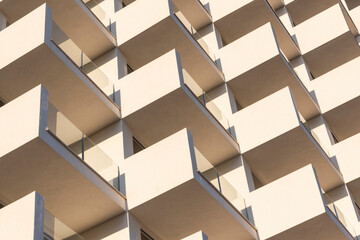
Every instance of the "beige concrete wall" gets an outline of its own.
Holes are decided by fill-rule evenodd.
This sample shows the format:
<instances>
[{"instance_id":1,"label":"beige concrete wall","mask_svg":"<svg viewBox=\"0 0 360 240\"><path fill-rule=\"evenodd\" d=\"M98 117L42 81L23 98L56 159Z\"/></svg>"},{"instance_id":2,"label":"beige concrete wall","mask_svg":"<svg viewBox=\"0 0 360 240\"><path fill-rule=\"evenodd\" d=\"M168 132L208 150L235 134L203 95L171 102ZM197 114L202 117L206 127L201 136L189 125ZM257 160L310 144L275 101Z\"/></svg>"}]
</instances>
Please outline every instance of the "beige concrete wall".
<instances>
[{"instance_id":1,"label":"beige concrete wall","mask_svg":"<svg viewBox=\"0 0 360 240\"><path fill-rule=\"evenodd\" d=\"M50 41L51 32L52 16L52 12L48 5L44 4L19 20L14 23L10 26L0 32L0 50L1 54L0 63L0 69L30 51L41 45L46 41Z\"/></svg>"},{"instance_id":2,"label":"beige concrete wall","mask_svg":"<svg viewBox=\"0 0 360 240\"><path fill-rule=\"evenodd\" d=\"M350 30L340 6L337 4L330 8L317 15L298 25L294 28L298 44L303 54L307 53L341 35L345 33L350 31Z\"/></svg>"},{"instance_id":3,"label":"beige concrete wall","mask_svg":"<svg viewBox=\"0 0 360 240\"><path fill-rule=\"evenodd\" d=\"M254 0L246 0L242 1L234 0L221 1L215 0L209 0L209 1L211 12L213 19L214 22L231 13L239 8L240 8L252 2L254 2Z\"/></svg>"},{"instance_id":4,"label":"beige concrete wall","mask_svg":"<svg viewBox=\"0 0 360 240\"><path fill-rule=\"evenodd\" d=\"M236 101L233 94L231 90L226 84L223 84L219 86L206 93L210 98L212 100L211 102L215 104L221 111L226 117L228 120L237 110Z\"/></svg>"},{"instance_id":5,"label":"beige concrete wall","mask_svg":"<svg viewBox=\"0 0 360 240\"><path fill-rule=\"evenodd\" d=\"M13 240L43 240L44 228L44 200L42 196L35 192L33 192L3 208L0 211L0 239Z\"/></svg>"},{"instance_id":6,"label":"beige concrete wall","mask_svg":"<svg viewBox=\"0 0 360 240\"><path fill-rule=\"evenodd\" d=\"M350 229L352 228L356 231L354 232L360 233L360 229L358 225L359 223L360 217L353 202L353 199L349 190L346 185L342 185L330 191L326 192L326 193L333 202L342 213L344 215L340 216L344 219L344 221Z\"/></svg>"},{"instance_id":7,"label":"beige concrete wall","mask_svg":"<svg viewBox=\"0 0 360 240\"><path fill-rule=\"evenodd\" d=\"M314 94L313 87L312 79L310 71L305 61L302 56L299 56L299 57L292 59L290 63L291 66L294 70L296 74L297 74L301 81L307 89L314 99L316 99L316 95Z\"/></svg>"},{"instance_id":8,"label":"beige concrete wall","mask_svg":"<svg viewBox=\"0 0 360 240\"><path fill-rule=\"evenodd\" d=\"M360 177L360 161L358 161L358 157L360 154L360 150L359 146L360 140L360 133L359 133L340 142L332 146L330 150L331 155L335 156L337 160L346 184L347 183L356 179Z\"/></svg>"},{"instance_id":9,"label":"beige concrete wall","mask_svg":"<svg viewBox=\"0 0 360 240\"><path fill-rule=\"evenodd\" d=\"M174 49L151 62L125 77L115 85L115 90L120 92L122 115L124 117L158 99L181 86L182 69L179 56ZM153 87L155 86L162 86L160 87Z\"/></svg>"},{"instance_id":10,"label":"beige concrete wall","mask_svg":"<svg viewBox=\"0 0 360 240\"><path fill-rule=\"evenodd\" d=\"M264 62L278 55L279 55L279 51L276 39L272 28L270 23L268 23L233 42L222 48L219 52L219 56L221 60L221 65L225 76L226 82L246 72ZM236 59L234 61L234 54Z\"/></svg>"},{"instance_id":11,"label":"beige concrete wall","mask_svg":"<svg viewBox=\"0 0 360 240\"><path fill-rule=\"evenodd\" d=\"M313 80L313 85L318 102L322 113L324 113L349 101L355 98L360 96L360 84L359 79L360 71L359 67L360 61L360 57L359 57L344 64L321 76L314 81Z\"/></svg>"},{"instance_id":12,"label":"beige concrete wall","mask_svg":"<svg viewBox=\"0 0 360 240\"><path fill-rule=\"evenodd\" d=\"M300 123L297 110L290 89L287 87L245 108L234 114L230 121L230 125L234 127L237 140L240 146L241 152L245 152L280 135L297 127Z\"/></svg>"},{"instance_id":13,"label":"beige concrete wall","mask_svg":"<svg viewBox=\"0 0 360 240\"><path fill-rule=\"evenodd\" d=\"M167 0L155 0L151 1L145 0L138 0L117 12L115 16L116 25L117 41L119 45L125 42L134 37L141 32L142 32L164 19L170 15L171 1ZM133 23L129 24L129 19L133 19L134 16L141 16L141 21L131 22ZM149 11L150 8L153 11Z\"/></svg>"},{"instance_id":14,"label":"beige concrete wall","mask_svg":"<svg viewBox=\"0 0 360 240\"><path fill-rule=\"evenodd\" d=\"M335 145L335 142L330 130L330 129L326 121L323 117L324 116L320 115L308 121L307 122L311 128L312 132L315 133L319 140L321 145L322 146L326 148L326 150L329 150L334 143Z\"/></svg>"},{"instance_id":15,"label":"beige concrete wall","mask_svg":"<svg viewBox=\"0 0 360 240\"><path fill-rule=\"evenodd\" d=\"M209 47L214 53L217 58L218 56L218 50L223 47L223 43L221 38L221 34L218 31L213 23L212 23L198 31L198 34L202 37L201 39L206 42L206 43Z\"/></svg>"},{"instance_id":16,"label":"beige concrete wall","mask_svg":"<svg viewBox=\"0 0 360 240\"><path fill-rule=\"evenodd\" d=\"M255 190L251 170L246 161L242 156L237 156L221 164L216 166L217 169L224 177L240 194L242 196L246 199L248 195L249 195L251 191Z\"/></svg>"},{"instance_id":17,"label":"beige concrete wall","mask_svg":"<svg viewBox=\"0 0 360 240\"><path fill-rule=\"evenodd\" d=\"M127 75L127 63L126 59L120 51L116 48L113 49L105 53L101 56L96 59L92 60L99 68L111 81L111 82L116 83L118 80Z\"/></svg>"},{"instance_id":18,"label":"beige concrete wall","mask_svg":"<svg viewBox=\"0 0 360 240\"><path fill-rule=\"evenodd\" d=\"M5 145L1 146L0 151L0 156L2 156L24 144L39 136L40 116L41 104L42 98L42 94L47 95L47 91L39 85L38 86L0 108L0 141L6 143Z\"/></svg>"},{"instance_id":19,"label":"beige concrete wall","mask_svg":"<svg viewBox=\"0 0 360 240\"><path fill-rule=\"evenodd\" d=\"M310 165L309 165L298 170L263 187L252 192L249 199L256 226L257 226L260 239L267 239L279 233L321 214L325 212L325 207L316 174L314 168Z\"/></svg>"},{"instance_id":20,"label":"beige concrete wall","mask_svg":"<svg viewBox=\"0 0 360 240\"><path fill-rule=\"evenodd\" d=\"M194 168L192 159L191 148L188 131L184 129L138 153L128 158L124 164L124 170L126 182L126 189L128 208L130 209L135 207L193 178L194 178Z\"/></svg>"}]
</instances>

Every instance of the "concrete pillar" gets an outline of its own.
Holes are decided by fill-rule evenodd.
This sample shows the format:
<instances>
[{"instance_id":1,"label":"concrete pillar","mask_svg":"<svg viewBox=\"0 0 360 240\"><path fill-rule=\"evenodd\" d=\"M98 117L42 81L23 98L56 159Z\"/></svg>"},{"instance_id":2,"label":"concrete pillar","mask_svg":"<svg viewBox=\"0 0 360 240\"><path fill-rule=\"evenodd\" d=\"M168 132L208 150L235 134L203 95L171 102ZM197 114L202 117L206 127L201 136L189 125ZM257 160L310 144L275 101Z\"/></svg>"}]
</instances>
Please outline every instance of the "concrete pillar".
<instances>
[{"instance_id":1,"label":"concrete pillar","mask_svg":"<svg viewBox=\"0 0 360 240\"><path fill-rule=\"evenodd\" d=\"M0 11L0 31L1 31L7 27L7 19L4 14Z\"/></svg>"}]
</instances>

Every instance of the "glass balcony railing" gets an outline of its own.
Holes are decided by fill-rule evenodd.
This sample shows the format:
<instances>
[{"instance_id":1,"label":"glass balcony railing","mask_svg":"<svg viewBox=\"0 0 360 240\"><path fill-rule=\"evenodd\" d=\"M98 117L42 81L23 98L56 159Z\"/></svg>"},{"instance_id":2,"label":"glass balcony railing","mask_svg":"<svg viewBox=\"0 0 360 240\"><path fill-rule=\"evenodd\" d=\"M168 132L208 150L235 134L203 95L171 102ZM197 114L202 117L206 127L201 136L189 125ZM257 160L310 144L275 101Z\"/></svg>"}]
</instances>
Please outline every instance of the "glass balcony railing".
<instances>
[{"instance_id":1,"label":"glass balcony railing","mask_svg":"<svg viewBox=\"0 0 360 240\"><path fill-rule=\"evenodd\" d=\"M173 10L174 14L179 20L182 24L187 30L190 34L197 42L206 53L209 57L216 65L219 69L221 72L221 69L219 65L218 64L216 55L212 52L210 48L202 38L202 37L195 29L191 24L185 17L174 3L173 4Z\"/></svg>"},{"instance_id":2,"label":"glass balcony railing","mask_svg":"<svg viewBox=\"0 0 360 240\"><path fill-rule=\"evenodd\" d=\"M58 219L52 214L46 210L44 212L44 240L63 240L67 239L76 240L83 240L85 239L71 229Z\"/></svg>"},{"instance_id":3,"label":"glass balcony railing","mask_svg":"<svg viewBox=\"0 0 360 240\"><path fill-rule=\"evenodd\" d=\"M197 165L198 170L201 175L209 182L210 182L213 187L224 196L227 201L229 202L250 222L248 214L245 200L238 192L226 179L195 147L195 154Z\"/></svg>"},{"instance_id":4,"label":"glass balcony railing","mask_svg":"<svg viewBox=\"0 0 360 240\"><path fill-rule=\"evenodd\" d=\"M49 102L48 113L48 130L73 152L78 158L82 160L104 179L112 186L119 191L119 168L117 163L115 162L106 154L87 136L82 132L69 120L57 109Z\"/></svg>"},{"instance_id":5,"label":"glass balcony railing","mask_svg":"<svg viewBox=\"0 0 360 240\"><path fill-rule=\"evenodd\" d=\"M98 19L109 31L112 35L111 28L111 23L112 25L111 19L106 13L98 1L94 0L82 0L84 3L92 12Z\"/></svg>"},{"instance_id":6,"label":"glass balcony railing","mask_svg":"<svg viewBox=\"0 0 360 240\"><path fill-rule=\"evenodd\" d=\"M323 151L326 154L330 161L339 172L341 174L340 170L337 164L338 163L333 162L332 157L331 159L330 154L326 146L324 146L320 140L320 139L314 131L306 121L300 113L298 113L302 124L308 132L314 139Z\"/></svg>"},{"instance_id":7,"label":"glass balcony railing","mask_svg":"<svg viewBox=\"0 0 360 240\"><path fill-rule=\"evenodd\" d=\"M202 6L211 17L211 14L209 10L209 8L208 10L206 6L205 8L205 6L207 2L206 2L203 0L197 0Z\"/></svg>"},{"instance_id":8,"label":"glass balcony railing","mask_svg":"<svg viewBox=\"0 0 360 240\"><path fill-rule=\"evenodd\" d=\"M80 68L83 73L87 75L90 80L106 95L115 103L114 85L108 78L93 61L85 55L85 54L66 34L59 28L55 22L53 22L52 40L59 48L61 50Z\"/></svg>"},{"instance_id":9,"label":"glass balcony railing","mask_svg":"<svg viewBox=\"0 0 360 240\"><path fill-rule=\"evenodd\" d=\"M345 216L339 208L333 202L329 196L325 193L323 193L323 196L325 203L327 207L341 223L353 237L356 240L358 240L357 234L355 229L351 223L345 218Z\"/></svg>"},{"instance_id":10,"label":"glass balcony railing","mask_svg":"<svg viewBox=\"0 0 360 240\"><path fill-rule=\"evenodd\" d=\"M217 107L213 101L200 87L185 69L183 69L183 74L184 82L188 89L195 95L202 105L206 107L209 111L215 118L225 129L232 137L229 122L228 120L218 107Z\"/></svg>"}]
</instances>

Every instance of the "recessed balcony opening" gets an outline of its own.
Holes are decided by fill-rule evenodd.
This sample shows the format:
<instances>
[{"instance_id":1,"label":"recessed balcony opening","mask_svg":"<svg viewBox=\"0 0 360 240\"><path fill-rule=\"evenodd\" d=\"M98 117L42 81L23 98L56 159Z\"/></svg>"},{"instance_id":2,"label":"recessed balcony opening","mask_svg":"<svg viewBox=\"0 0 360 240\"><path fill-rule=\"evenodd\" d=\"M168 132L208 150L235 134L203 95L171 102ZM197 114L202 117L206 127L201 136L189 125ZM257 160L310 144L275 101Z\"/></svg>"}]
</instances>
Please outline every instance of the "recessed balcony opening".
<instances>
[{"instance_id":1,"label":"recessed balcony opening","mask_svg":"<svg viewBox=\"0 0 360 240\"><path fill-rule=\"evenodd\" d=\"M68 239L75 240L85 240L83 237L70 228L65 224L48 211L44 209L44 240L64 240Z\"/></svg>"},{"instance_id":2,"label":"recessed balcony opening","mask_svg":"<svg viewBox=\"0 0 360 240\"><path fill-rule=\"evenodd\" d=\"M234 136L232 135L231 130L228 119L216 105L213 101L213 99L206 94L197 83L183 67L182 71L185 85L197 99L212 115L229 134L235 140Z\"/></svg>"},{"instance_id":3,"label":"recessed balcony opening","mask_svg":"<svg viewBox=\"0 0 360 240\"><path fill-rule=\"evenodd\" d=\"M218 169L211 164L198 149L194 146L196 161L199 174L215 188L229 203L233 205L236 210L250 223L250 219L247 210L246 201L239 193L227 180Z\"/></svg>"},{"instance_id":4,"label":"recessed balcony opening","mask_svg":"<svg viewBox=\"0 0 360 240\"><path fill-rule=\"evenodd\" d=\"M100 4L104 2L104 0L82 0L84 3L91 11L104 26L112 35L113 33L111 32L112 28L112 23L111 18L110 18Z\"/></svg>"},{"instance_id":5,"label":"recessed balcony opening","mask_svg":"<svg viewBox=\"0 0 360 240\"><path fill-rule=\"evenodd\" d=\"M120 186L119 179L119 169L118 164L114 161L93 142L89 136L87 136L68 119L58 110L49 102L48 113L48 132L50 133L60 141L78 158L83 161L110 184L112 187L118 191L120 191L119 186Z\"/></svg>"},{"instance_id":6,"label":"recessed balcony opening","mask_svg":"<svg viewBox=\"0 0 360 240\"><path fill-rule=\"evenodd\" d=\"M202 38L204 38L198 32L201 28L193 26L190 20L187 19L185 15L181 10L181 8L177 6L177 4L181 4L182 0L174 0L173 3L173 9L174 15L186 29L191 36L192 36L205 52L210 59L214 62L220 71L222 71L221 66L217 60L217 57L211 49L207 44ZM205 8L204 5L199 0L195 0L201 3L199 4Z\"/></svg>"},{"instance_id":7,"label":"recessed balcony opening","mask_svg":"<svg viewBox=\"0 0 360 240\"><path fill-rule=\"evenodd\" d=\"M138 154L131 156L124 167L127 175L126 184L129 212L161 239L173 240L182 239L200 230L204 231L210 239L256 239L257 230L249 220L247 206L244 199L239 193L215 167L203 153L194 146L195 139L187 129L184 129L156 143ZM137 173L131 170L138 168L140 165L144 167ZM167 226L178 226L171 229ZM166 216L166 224L164 224L164 216ZM142 198L136 197L143 194ZM141 180L138 175L142 175ZM148 193L143 195L144 191Z\"/></svg>"},{"instance_id":8,"label":"recessed balcony opening","mask_svg":"<svg viewBox=\"0 0 360 240\"><path fill-rule=\"evenodd\" d=\"M337 206L331 198L330 198L324 191L323 196L326 206L331 212L339 221L352 236L355 239L357 239L357 235L354 227L351 223L346 217L343 213Z\"/></svg>"},{"instance_id":9,"label":"recessed balcony opening","mask_svg":"<svg viewBox=\"0 0 360 240\"><path fill-rule=\"evenodd\" d=\"M87 75L89 79L93 81L99 89L100 89L115 103L114 86L112 82L100 69L76 44L63 32L55 22L53 22L52 35L52 42L56 44L62 52L66 55L80 68L83 73Z\"/></svg>"}]
</instances>

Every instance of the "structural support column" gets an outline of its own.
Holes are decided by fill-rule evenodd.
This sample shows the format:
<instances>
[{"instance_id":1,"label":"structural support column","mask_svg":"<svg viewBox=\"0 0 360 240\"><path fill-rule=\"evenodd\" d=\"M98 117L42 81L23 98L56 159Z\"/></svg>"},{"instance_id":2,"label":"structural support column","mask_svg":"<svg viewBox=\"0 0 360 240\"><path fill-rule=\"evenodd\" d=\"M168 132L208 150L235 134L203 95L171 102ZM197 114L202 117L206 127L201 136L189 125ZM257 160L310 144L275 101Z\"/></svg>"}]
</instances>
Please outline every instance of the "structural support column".
<instances>
[{"instance_id":1,"label":"structural support column","mask_svg":"<svg viewBox=\"0 0 360 240\"><path fill-rule=\"evenodd\" d=\"M4 14L0 11L0 31L1 31L7 27L7 19Z\"/></svg>"}]
</instances>

